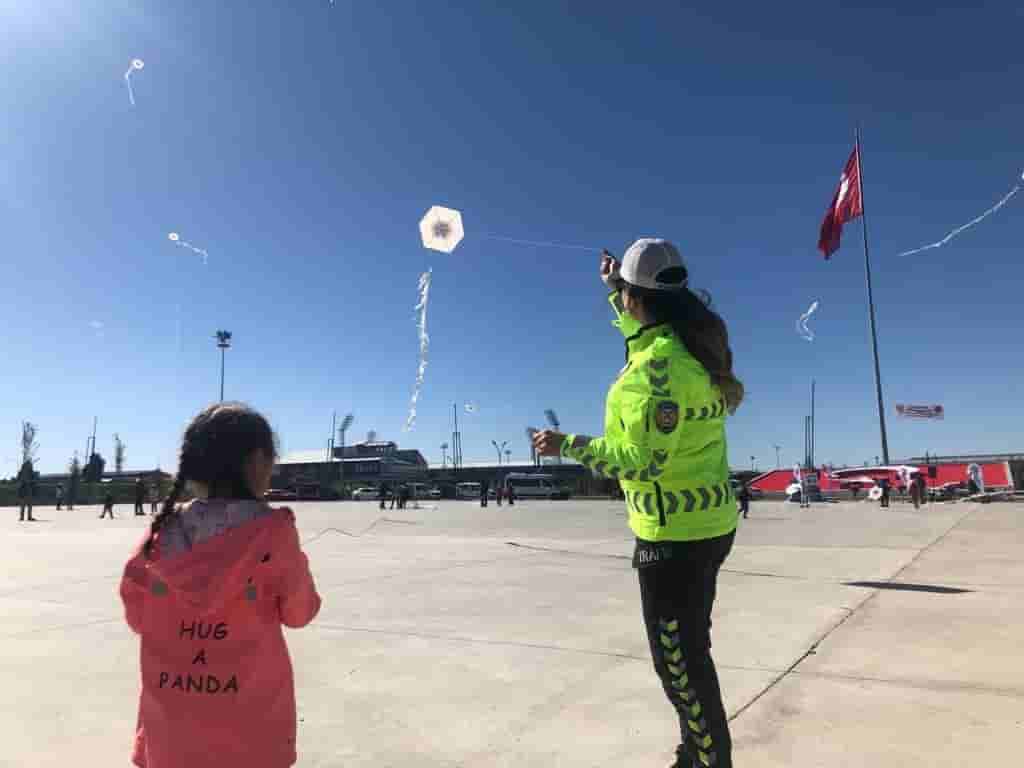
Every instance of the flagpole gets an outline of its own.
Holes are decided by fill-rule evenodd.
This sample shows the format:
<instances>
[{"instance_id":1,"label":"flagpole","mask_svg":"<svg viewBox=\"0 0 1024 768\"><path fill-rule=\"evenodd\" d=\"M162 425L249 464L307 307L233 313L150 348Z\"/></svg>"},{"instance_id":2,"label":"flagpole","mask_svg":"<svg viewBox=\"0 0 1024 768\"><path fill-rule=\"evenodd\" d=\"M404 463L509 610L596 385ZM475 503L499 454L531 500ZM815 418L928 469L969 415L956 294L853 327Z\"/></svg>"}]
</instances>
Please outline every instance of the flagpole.
<instances>
[{"instance_id":1,"label":"flagpole","mask_svg":"<svg viewBox=\"0 0 1024 768\"><path fill-rule=\"evenodd\" d=\"M856 142L858 173L858 179L860 187L863 237L864 241L865 269L869 311L876 391L883 460L885 465L889 464L889 457L880 371L875 314L868 244L863 174L861 164L861 155L859 129L859 125L856 130Z\"/></svg>"}]
</instances>

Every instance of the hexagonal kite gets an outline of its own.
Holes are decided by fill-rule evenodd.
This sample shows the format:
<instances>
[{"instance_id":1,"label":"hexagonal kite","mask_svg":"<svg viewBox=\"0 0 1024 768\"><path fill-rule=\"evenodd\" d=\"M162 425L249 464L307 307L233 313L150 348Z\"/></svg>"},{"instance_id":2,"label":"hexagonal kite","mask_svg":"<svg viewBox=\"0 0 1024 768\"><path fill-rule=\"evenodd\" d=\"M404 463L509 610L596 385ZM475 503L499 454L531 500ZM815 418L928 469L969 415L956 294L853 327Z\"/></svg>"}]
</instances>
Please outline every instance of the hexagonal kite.
<instances>
[{"instance_id":1,"label":"hexagonal kite","mask_svg":"<svg viewBox=\"0 0 1024 768\"><path fill-rule=\"evenodd\" d=\"M429 249L451 254L464 237L464 232L461 213L456 210L440 206L432 206L420 221L420 230L423 246Z\"/></svg>"}]
</instances>

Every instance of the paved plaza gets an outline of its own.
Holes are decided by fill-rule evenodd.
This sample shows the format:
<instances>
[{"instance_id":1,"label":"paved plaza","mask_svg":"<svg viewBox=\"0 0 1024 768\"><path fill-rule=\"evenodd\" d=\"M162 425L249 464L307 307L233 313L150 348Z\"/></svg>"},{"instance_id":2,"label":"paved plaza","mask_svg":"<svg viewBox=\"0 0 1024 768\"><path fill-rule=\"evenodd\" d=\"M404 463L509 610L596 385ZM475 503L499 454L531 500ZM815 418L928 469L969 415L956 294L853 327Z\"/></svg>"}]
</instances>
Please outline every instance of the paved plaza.
<instances>
[{"instance_id":1,"label":"paved plaza","mask_svg":"<svg viewBox=\"0 0 1024 768\"><path fill-rule=\"evenodd\" d=\"M298 503L294 507L324 605L311 627L288 633L298 686L300 766L477 768L664 767L676 742L677 725L649 661L623 504L609 501L523 502L512 508L442 500L422 509L381 511L371 502ZM891 768L1018 764L1024 729L1024 504L935 504L916 511L907 503L884 510L870 503L819 504L807 509L779 502L755 502L722 575L714 620L714 652L733 729L736 765L742 768ZM123 563L148 524L125 504L114 521L99 521L99 508L37 509L41 523L18 524L16 509L0 509L1 674L8 702L0 736L0 765L20 768L128 766L139 690L138 641L123 622L117 588Z\"/></svg>"}]
</instances>

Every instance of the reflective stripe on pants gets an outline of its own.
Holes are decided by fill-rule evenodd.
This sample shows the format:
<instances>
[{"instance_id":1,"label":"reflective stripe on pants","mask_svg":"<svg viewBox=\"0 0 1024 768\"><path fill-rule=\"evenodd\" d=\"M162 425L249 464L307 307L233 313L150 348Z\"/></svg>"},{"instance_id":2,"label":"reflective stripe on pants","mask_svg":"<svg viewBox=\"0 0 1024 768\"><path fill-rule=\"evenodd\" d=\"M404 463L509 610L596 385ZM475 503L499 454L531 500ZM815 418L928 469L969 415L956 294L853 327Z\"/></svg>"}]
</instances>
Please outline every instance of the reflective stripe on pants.
<instances>
[{"instance_id":1,"label":"reflective stripe on pants","mask_svg":"<svg viewBox=\"0 0 1024 768\"><path fill-rule=\"evenodd\" d=\"M680 717L681 743L684 751L695 767L731 768L731 739L714 663L710 651L711 616L719 571L733 544L734 532L725 536L693 542L676 542L671 546L683 549L682 555L638 569L644 617L655 668L666 694Z\"/></svg>"}]
</instances>

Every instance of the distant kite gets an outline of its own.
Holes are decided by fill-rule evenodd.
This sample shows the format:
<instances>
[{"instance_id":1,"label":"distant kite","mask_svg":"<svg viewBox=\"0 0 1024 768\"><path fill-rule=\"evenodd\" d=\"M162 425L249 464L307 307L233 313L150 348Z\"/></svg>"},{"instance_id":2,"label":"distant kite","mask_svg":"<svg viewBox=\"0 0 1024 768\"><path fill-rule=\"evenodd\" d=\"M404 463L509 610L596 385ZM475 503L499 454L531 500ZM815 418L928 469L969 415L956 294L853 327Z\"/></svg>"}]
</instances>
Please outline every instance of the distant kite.
<instances>
[{"instance_id":1,"label":"distant kite","mask_svg":"<svg viewBox=\"0 0 1024 768\"><path fill-rule=\"evenodd\" d=\"M797 322L796 327L797 332L801 337L810 342L814 340L815 336L807 324L811 317L818 308L819 304L818 301L814 301L804 313L800 317Z\"/></svg>"},{"instance_id":2,"label":"distant kite","mask_svg":"<svg viewBox=\"0 0 1024 768\"><path fill-rule=\"evenodd\" d=\"M1019 192L1022 184L1018 183L1006 195L990 208L975 218L963 225L954 229L940 240L930 244L898 254L900 256L906 256L913 255L928 250L940 248L945 245L955 237L964 231L976 225L1000 209L1012 198ZM1024 172L1021 175L1021 181L1024 181Z\"/></svg>"},{"instance_id":3,"label":"distant kite","mask_svg":"<svg viewBox=\"0 0 1024 768\"><path fill-rule=\"evenodd\" d=\"M143 60L135 57L130 63L129 69L125 72L124 76L128 89L130 102L133 107L135 103L131 80L132 73L136 71L140 71L144 68L145 64Z\"/></svg>"},{"instance_id":4,"label":"distant kite","mask_svg":"<svg viewBox=\"0 0 1024 768\"><path fill-rule=\"evenodd\" d=\"M186 248L202 256L204 265L208 265L208 254L206 250L198 248L185 241L181 240L180 235L176 232L169 232L167 238L175 244Z\"/></svg>"}]
</instances>

